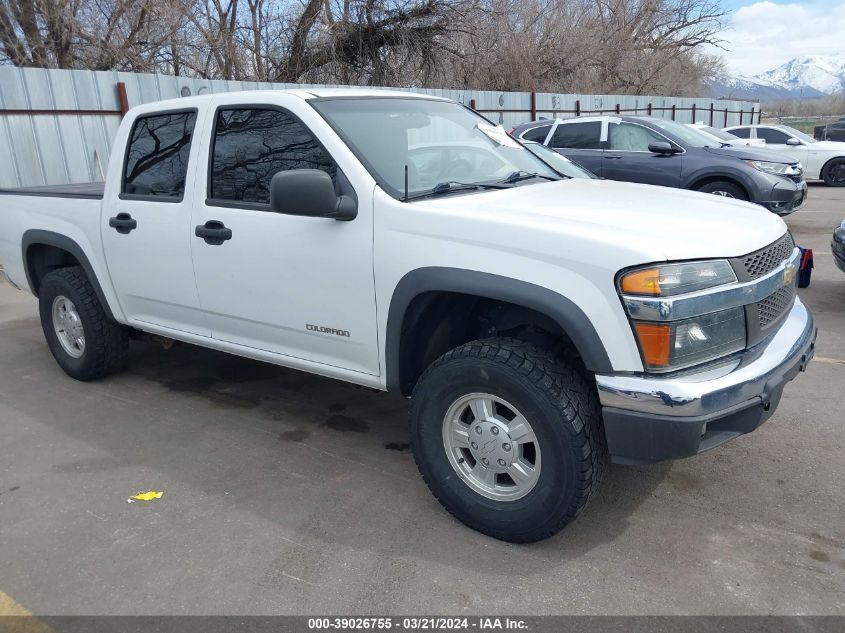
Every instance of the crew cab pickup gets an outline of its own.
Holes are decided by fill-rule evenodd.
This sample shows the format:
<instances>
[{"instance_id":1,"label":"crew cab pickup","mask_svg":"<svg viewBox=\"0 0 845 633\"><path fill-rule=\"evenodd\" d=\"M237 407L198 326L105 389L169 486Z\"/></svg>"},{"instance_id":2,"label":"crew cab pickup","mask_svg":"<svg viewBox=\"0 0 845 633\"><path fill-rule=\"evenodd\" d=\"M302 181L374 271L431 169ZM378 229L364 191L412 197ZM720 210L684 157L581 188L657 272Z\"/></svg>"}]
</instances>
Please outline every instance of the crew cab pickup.
<instances>
[{"instance_id":1,"label":"crew cab pickup","mask_svg":"<svg viewBox=\"0 0 845 633\"><path fill-rule=\"evenodd\" d=\"M799 253L782 219L751 203L687 191L566 176L475 112L453 101L408 93L349 89L245 92L201 96L137 106L126 115L117 133L105 183L4 191L0 216L0 261L11 284L37 294L46 342L62 370L77 380L95 380L125 365L130 337L143 332L410 396L410 441L422 476L444 507L467 525L500 539L527 543L551 536L578 515L596 489L606 462L638 463L693 456L755 429L774 412L786 383L806 366L813 354L816 329L794 286Z\"/></svg>"}]
</instances>

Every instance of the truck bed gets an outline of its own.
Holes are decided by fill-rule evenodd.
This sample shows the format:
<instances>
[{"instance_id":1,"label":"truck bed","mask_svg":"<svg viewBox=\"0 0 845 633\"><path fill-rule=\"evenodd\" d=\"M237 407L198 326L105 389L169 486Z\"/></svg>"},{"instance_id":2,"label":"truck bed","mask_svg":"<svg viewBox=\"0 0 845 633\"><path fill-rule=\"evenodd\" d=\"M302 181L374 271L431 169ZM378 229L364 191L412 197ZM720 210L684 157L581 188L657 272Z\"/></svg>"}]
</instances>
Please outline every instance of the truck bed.
<instances>
[{"instance_id":1,"label":"truck bed","mask_svg":"<svg viewBox=\"0 0 845 633\"><path fill-rule=\"evenodd\" d=\"M0 195L44 196L48 197L71 198L102 199L104 195L105 182L91 182L89 183L82 183L59 185L48 185L7 189L0 189Z\"/></svg>"}]
</instances>

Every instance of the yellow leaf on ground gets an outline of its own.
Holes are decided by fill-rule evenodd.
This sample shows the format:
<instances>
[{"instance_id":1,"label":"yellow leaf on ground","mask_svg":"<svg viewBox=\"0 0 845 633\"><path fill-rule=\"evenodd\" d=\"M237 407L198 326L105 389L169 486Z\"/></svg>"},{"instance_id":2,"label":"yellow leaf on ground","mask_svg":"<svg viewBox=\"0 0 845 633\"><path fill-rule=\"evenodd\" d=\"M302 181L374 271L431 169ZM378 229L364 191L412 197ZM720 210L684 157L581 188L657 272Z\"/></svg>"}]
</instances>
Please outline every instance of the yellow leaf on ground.
<instances>
[{"instance_id":1,"label":"yellow leaf on ground","mask_svg":"<svg viewBox=\"0 0 845 633\"><path fill-rule=\"evenodd\" d=\"M164 492L158 491L149 491L147 492L142 492L132 496L131 499L141 501L150 501L155 499L159 499L163 496Z\"/></svg>"}]
</instances>

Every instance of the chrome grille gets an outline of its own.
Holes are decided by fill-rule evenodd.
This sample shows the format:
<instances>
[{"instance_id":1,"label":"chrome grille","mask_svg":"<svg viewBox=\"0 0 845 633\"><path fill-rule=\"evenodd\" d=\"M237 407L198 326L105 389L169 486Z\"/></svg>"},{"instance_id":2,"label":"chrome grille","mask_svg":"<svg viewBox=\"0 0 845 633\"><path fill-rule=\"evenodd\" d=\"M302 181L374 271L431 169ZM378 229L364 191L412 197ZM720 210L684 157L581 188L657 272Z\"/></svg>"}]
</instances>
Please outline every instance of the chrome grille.
<instances>
[{"instance_id":1,"label":"chrome grille","mask_svg":"<svg viewBox=\"0 0 845 633\"><path fill-rule=\"evenodd\" d=\"M776 322L787 312L794 302L795 294L795 290L793 286L787 286L781 288L764 299L757 303L760 329L764 329Z\"/></svg>"},{"instance_id":2,"label":"chrome grille","mask_svg":"<svg viewBox=\"0 0 845 633\"><path fill-rule=\"evenodd\" d=\"M795 247L794 240L788 231L782 238L772 244L746 256L741 260L748 275L749 279L753 280L763 276L775 269L785 260L789 257Z\"/></svg>"}]
</instances>

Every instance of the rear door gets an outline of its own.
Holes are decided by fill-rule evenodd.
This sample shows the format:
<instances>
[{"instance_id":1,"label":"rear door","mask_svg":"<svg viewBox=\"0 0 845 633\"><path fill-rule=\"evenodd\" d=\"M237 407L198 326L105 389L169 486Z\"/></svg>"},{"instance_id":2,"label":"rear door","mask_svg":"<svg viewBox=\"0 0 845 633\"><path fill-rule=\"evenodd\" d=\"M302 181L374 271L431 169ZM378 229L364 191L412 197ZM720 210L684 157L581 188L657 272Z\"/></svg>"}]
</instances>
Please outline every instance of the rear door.
<instances>
[{"instance_id":1,"label":"rear door","mask_svg":"<svg viewBox=\"0 0 845 633\"><path fill-rule=\"evenodd\" d=\"M288 95L274 97L275 105L242 105L235 95L221 95L209 113L210 143L204 143L201 163L208 179L197 183L192 235L195 270L202 305L214 339L301 360L378 376L379 371L373 262L373 212L372 191L352 190L358 201L358 215L353 221L275 214L269 206L269 180L279 171L302 168L323 170L333 178L337 188L352 187L334 158L308 125L328 126L301 98ZM220 239L196 236L196 229L205 234L208 229L228 232Z\"/></svg>"},{"instance_id":2,"label":"rear door","mask_svg":"<svg viewBox=\"0 0 845 633\"><path fill-rule=\"evenodd\" d=\"M608 149L604 152L602 174L606 178L616 180L673 187L679 187L683 160L681 153L671 154L654 153L647 148L651 142L667 142L676 145L669 140L651 129L635 123L610 121L608 125Z\"/></svg>"},{"instance_id":3,"label":"rear door","mask_svg":"<svg viewBox=\"0 0 845 633\"><path fill-rule=\"evenodd\" d=\"M139 115L132 125L119 175L111 179L104 200L101 232L108 270L122 308L130 323L143 327L152 325L209 337L210 332L200 309L191 253L192 243L190 238L191 208L190 196L184 194L190 190L197 161L198 144L193 142L195 130L200 129L198 109L184 109Z\"/></svg>"},{"instance_id":4,"label":"rear door","mask_svg":"<svg viewBox=\"0 0 845 633\"><path fill-rule=\"evenodd\" d=\"M602 176L602 168L603 128L606 123L600 120L584 121L560 122L556 124L546 145L597 175Z\"/></svg>"}]
</instances>

